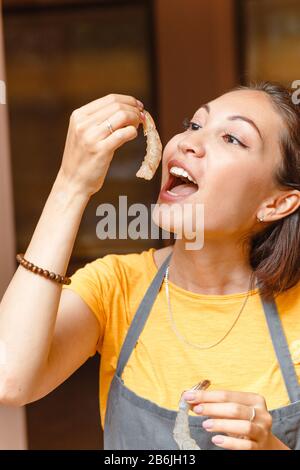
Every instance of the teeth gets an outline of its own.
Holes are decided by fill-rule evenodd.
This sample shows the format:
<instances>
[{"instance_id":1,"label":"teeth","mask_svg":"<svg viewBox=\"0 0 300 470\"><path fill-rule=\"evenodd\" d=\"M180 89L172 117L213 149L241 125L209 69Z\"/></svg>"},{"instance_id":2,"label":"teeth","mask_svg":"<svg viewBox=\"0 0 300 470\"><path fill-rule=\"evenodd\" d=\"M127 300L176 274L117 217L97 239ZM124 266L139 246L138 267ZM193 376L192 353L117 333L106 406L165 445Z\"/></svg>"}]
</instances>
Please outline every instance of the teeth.
<instances>
[{"instance_id":1,"label":"teeth","mask_svg":"<svg viewBox=\"0 0 300 470\"><path fill-rule=\"evenodd\" d=\"M170 174L175 175L173 176L183 177L187 178L187 179L195 184L197 184L196 182L188 172L182 168L174 166L170 168Z\"/></svg>"}]
</instances>

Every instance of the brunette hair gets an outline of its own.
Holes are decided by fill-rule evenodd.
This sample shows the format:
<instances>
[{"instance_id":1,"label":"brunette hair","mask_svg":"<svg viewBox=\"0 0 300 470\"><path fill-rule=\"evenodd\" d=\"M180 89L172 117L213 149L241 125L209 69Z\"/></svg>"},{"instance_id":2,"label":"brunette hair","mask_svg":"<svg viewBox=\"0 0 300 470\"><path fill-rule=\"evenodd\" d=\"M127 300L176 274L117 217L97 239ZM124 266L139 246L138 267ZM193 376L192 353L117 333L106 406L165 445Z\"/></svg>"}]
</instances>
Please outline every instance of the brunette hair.
<instances>
[{"instance_id":1,"label":"brunette hair","mask_svg":"<svg viewBox=\"0 0 300 470\"><path fill-rule=\"evenodd\" d=\"M289 215L270 224L258 232L250 236L250 262L255 276L259 282L261 294L264 298L269 299L295 286L300 280L300 207ZM300 191L300 107L293 103L291 92L282 85L274 82L265 81L256 83L252 83L247 86L239 86L233 90L254 90L266 93L275 109L281 116L285 124L280 140L282 159L280 166L274 169L274 177L278 187L284 189L293 188Z\"/></svg>"}]
</instances>

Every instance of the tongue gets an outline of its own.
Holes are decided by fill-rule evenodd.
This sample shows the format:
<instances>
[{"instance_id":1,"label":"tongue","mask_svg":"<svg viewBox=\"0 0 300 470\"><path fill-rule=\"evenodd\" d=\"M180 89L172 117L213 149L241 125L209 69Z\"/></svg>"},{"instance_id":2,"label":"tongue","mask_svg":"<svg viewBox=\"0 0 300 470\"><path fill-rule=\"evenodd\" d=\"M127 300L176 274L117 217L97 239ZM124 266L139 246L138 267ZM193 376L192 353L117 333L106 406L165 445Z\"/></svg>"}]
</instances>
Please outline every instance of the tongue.
<instances>
[{"instance_id":1,"label":"tongue","mask_svg":"<svg viewBox=\"0 0 300 470\"><path fill-rule=\"evenodd\" d=\"M181 184L179 185L174 187L171 191L173 194L180 195L185 195L187 196L192 194L196 192L198 189L197 185L193 184Z\"/></svg>"}]
</instances>

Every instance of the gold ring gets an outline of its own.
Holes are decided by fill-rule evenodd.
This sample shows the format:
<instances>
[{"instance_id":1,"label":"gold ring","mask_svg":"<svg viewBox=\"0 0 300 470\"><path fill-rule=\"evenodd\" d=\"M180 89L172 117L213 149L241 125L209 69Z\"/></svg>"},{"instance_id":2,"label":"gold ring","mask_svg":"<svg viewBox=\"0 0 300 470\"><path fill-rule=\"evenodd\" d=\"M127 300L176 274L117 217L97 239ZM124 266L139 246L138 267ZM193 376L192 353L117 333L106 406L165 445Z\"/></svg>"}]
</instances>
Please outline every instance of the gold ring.
<instances>
[{"instance_id":1,"label":"gold ring","mask_svg":"<svg viewBox=\"0 0 300 470\"><path fill-rule=\"evenodd\" d=\"M113 133L113 129L111 124L109 120L107 118L106 123L107 127L111 135Z\"/></svg>"},{"instance_id":2,"label":"gold ring","mask_svg":"<svg viewBox=\"0 0 300 470\"><path fill-rule=\"evenodd\" d=\"M251 422L255 419L256 415L256 412L255 407L252 407L252 414L249 420Z\"/></svg>"}]
</instances>

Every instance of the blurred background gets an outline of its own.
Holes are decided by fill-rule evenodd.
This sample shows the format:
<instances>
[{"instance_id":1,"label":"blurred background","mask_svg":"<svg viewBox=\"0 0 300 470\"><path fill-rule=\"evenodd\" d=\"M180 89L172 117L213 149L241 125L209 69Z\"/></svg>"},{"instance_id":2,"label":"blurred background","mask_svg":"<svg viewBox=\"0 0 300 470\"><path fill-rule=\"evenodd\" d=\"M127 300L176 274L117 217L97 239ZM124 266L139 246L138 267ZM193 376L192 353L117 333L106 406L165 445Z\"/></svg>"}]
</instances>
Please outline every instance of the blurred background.
<instances>
[{"instance_id":1,"label":"blurred background","mask_svg":"<svg viewBox=\"0 0 300 470\"><path fill-rule=\"evenodd\" d=\"M3 0L2 6L1 49L1 79L7 86L7 104L0 103L1 126L0 131L0 213L1 241L0 298L16 268L15 253L26 250L59 168L71 112L78 107L109 93L122 93L136 96L154 116L164 144L182 128L183 119L190 116L202 104L240 83L263 79L279 81L289 86L300 77L300 0L17 0ZM99 357L93 357L64 384L47 397L21 410L0 409L0 448L59 449L98 449L102 447L98 400L98 379ZM93 197L85 212L78 235L68 274L72 274L77 268L107 253L137 252L164 243L158 240L99 240L96 236L96 207L102 202L113 203L117 208L119 195L128 195L128 205L137 202L149 205L157 200L160 175L146 183L134 177L145 152L145 141L141 132L138 139L125 145L114 158L102 191Z\"/></svg>"}]
</instances>

